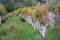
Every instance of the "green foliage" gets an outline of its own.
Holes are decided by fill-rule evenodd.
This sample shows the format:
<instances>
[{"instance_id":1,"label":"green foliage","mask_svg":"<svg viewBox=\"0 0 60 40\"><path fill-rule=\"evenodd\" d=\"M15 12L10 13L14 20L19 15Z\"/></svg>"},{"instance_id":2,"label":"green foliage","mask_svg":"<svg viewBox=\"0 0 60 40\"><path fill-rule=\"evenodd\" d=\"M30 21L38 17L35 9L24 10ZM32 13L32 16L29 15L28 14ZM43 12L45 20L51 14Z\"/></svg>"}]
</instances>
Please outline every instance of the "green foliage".
<instances>
[{"instance_id":1,"label":"green foliage","mask_svg":"<svg viewBox=\"0 0 60 40\"><path fill-rule=\"evenodd\" d=\"M29 0L28 2L28 6L33 6L37 4L37 1L33 0Z\"/></svg>"},{"instance_id":2,"label":"green foliage","mask_svg":"<svg viewBox=\"0 0 60 40\"><path fill-rule=\"evenodd\" d=\"M57 3L55 6L55 8L60 8L60 3Z\"/></svg>"},{"instance_id":3,"label":"green foliage","mask_svg":"<svg viewBox=\"0 0 60 40\"><path fill-rule=\"evenodd\" d=\"M2 1L8 12L10 11L14 11L12 10L25 6L32 6L36 5L37 2L34 0L2 0Z\"/></svg>"},{"instance_id":4,"label":"green foliage","mask_svg":"<svg viewBox=\"0 0 60 40\"><path fill-rule=\"evenodd\" d=\"M3 0L3 3L7 10L8 11L13 11L14 7L14 0Z\"/></svg>"},{"instance_id":5,"label":"green foliage","mask_svg":"<svg viewBox=\"0 0 60 40\"><path fill-rule=\"evenodd\" d=\"M53 11L55 8L55 4L53 0L50 0L48 1L51 8Z\"/></svg>"},{"instance_id":6,"label":"green foliage","mask_svg":"<svg viewBox=\"0 0 60 40\"><path fill-rule=\"evenodd\" d=\"M60 7L60 3L59 2L57 3L54 2L54 0L49 0L49 4L52 10L56 10L55 9Z\"/></svg>"}]
</instances>

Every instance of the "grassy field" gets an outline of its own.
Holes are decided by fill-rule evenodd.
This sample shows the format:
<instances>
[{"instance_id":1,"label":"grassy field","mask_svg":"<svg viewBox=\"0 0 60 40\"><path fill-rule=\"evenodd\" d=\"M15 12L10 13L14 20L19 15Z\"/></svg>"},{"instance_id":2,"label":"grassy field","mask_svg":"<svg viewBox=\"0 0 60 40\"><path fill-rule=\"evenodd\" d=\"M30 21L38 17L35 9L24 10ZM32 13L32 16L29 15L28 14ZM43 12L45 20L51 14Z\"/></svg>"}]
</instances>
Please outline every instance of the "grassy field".
<instances>
[{"instance_id":1,"label":"grassy field","mask_svg":"<svg viewBox=\"0 0 60 40\"><path fill-rule=\"evenodd\" d=\"M54 29L48 28L48 33L47 36L48 34L47 38L48 36L47 40L60 40L60 25L56 25L55 24Z\"/></svg>"},{"instance_id":2,"label":"grassy field","mask_svg":"<svg viewBox=\"0 0 60 40\"><path fill-rule=\"evenodd\" d=\"M8 19L6 22L7 23L2 24L0 28L0 40L42 40L42 38L40 36L38 31L34 30L33 30L32 26L25 22L23 22L18 18L20 17L14 16L13 16L9 18ZM48 26L48 33L47 36L48 34L47 39L43 39L45 40L60 40L60 25L55 25L55 27L52 31Z\"/></svg>"},{"instance_id":3,"label":"grassy field","mask_svg":"<svg viewBox=\"0 0 60 40\"><path fill-rule=\"evenodd\" d=\"M19 19L17 16L15 16L8 18L9 19L5 22L7 23L2 24L2 26L0 28L0 40L39 40L39 36L38 38L39 34L36 30L33 30L32 25L31 27L28 23L24 22L23 22L20 20Z\"/></svg>"}]
</instances>

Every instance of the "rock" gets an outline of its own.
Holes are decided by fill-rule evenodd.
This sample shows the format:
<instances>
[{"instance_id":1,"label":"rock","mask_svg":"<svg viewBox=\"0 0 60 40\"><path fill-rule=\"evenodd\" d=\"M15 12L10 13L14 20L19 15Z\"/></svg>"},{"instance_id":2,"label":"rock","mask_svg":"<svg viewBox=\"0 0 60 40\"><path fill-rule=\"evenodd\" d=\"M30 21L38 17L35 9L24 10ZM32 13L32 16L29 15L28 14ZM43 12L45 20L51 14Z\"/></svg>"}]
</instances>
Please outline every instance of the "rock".
<instances>
[{"instance_id":1,"label":"rock","mask_svg":"<svg viewBox=\"0 0 60 40\"><path fill-rule=\"evenodd\" d=\"M5 23L6 19L7 21L7 16L5 15L1 15L1 23Z\"/></svg>"}]
</instances>

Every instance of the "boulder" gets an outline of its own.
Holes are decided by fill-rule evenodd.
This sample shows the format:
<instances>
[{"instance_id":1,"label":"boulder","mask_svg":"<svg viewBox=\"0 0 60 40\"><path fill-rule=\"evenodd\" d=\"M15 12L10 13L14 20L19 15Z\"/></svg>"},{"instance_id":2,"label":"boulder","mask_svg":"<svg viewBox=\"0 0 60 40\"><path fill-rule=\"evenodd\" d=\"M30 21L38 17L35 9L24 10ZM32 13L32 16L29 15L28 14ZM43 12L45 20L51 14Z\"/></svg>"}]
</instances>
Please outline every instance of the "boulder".
<instances>
[{"instance_id":1,"label":"boulder","mask_svg":"<svg viewBox=\"0 0 60 40\"><path fill-rule=\"evenodd\" d=\"M5 15L1 15L1 23L5 23L6 19L7 21L7 16Z\"/></svg>"}]
</instances>

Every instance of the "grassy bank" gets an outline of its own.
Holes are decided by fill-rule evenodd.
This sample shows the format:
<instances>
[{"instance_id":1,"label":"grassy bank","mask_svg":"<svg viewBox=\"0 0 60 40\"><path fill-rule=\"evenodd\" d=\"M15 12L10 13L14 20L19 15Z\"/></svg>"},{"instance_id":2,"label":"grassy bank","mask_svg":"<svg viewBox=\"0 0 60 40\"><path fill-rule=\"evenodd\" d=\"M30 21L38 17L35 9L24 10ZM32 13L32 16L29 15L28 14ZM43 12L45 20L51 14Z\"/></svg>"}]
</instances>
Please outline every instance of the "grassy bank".
<instances>
[{"instance_id":1,"label":"grassy bank","mask_svg":"<svg viewBox=\"0 0 60 40\"><path fill-rule=\"evenodd\" d=\"M7 23L2 24L2 27L0 27L0 40L38 40L39 38L38 37L39 35L37 31L35 30L33 30L32 26L25 22L22 22L17 16L13 16L9 18L8 19L6 22Z\"/></svg>"},{"instance_id":2,"label":"grassy bank","mask_svg":"<svg viewBox=\"0 0 60 40\"><path fill-rule=\"evenodd\" d=\"M40 36L39 32L35 30L33 30L32 26L25 22L23 22L18 18L20 17L14 16L10 17L9 17L7 21L5 22L7 23L3 23L0 28L0 40L42 40L42 39ZM48 28L47 31L48 29L47 39L43 39L44 40L60 40L60 25L55 25L55 27L52 31L49 26Z\"/></svg>"}]
</instances>

